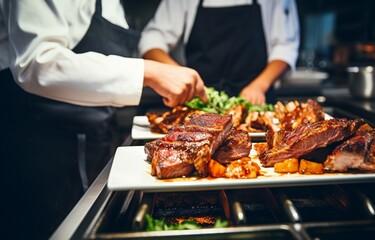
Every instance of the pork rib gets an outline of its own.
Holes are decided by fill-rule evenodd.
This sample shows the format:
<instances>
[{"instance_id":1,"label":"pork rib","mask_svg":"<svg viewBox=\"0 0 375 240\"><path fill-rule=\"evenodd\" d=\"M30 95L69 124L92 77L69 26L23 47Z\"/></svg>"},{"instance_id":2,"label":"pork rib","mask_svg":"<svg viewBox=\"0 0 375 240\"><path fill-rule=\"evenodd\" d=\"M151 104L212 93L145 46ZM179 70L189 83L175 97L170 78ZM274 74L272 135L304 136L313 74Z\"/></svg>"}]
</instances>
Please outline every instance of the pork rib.
<instances>
[{"instance_id":1,"label":"pork rib","mask_svg":"<svg viewBox=\"0 0 375 240\"><path fill-rule=\"evenodd\" d=\"M340 172L356 171L363 172L375 172L375 130L371 131L363 131L358 133L340 145L329 155L324 163L325 171Z\"/></svg>"},{"instance_id":2,"label":"pork rib","mask_svg":"<svg viewBox=\"0 0 375 240\"><path fill-rule=\"evenodd\" d=\"M259 158L263 166L268 167L274 166L274 164L289 158L298 158L319 148L328 146L328 145L351 137L364 122L364 120L360 119L350 120L343 118L334 118L336 119L325 120L309 124L310 123L302 124L295 129L289 132L286 132L280 136L282 140L278 138L276 146L260 155Z\"/></svg>"}]
</instances>

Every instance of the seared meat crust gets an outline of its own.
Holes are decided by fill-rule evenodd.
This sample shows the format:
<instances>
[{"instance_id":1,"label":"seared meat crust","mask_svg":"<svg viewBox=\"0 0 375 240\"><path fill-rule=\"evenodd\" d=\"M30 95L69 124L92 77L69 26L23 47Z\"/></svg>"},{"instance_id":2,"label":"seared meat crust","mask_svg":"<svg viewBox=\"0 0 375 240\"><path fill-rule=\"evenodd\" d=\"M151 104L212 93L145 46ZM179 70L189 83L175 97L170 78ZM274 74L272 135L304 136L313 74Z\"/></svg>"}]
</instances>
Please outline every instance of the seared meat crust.
<instances>
[{"instance_id":1,"label":"seared meat crust","mask_svg":"<svg viewBox=\"0 0 375 240\"><path fill-rule=\"evenodd\" d=\"M310 124L303 124L291 131L285 131L277 141L277 144L273 143L272 148L266 152L262 153L259 157L262 165L266 167L270 167L277 163L289 158L298 158L319 148L325 147L332 143L344 140L354 135L359 127L365 122L361 119L349 120L342 118L334 118L336 119L325 120Z\"/></svg>"},{"instance_id":2,"label":"seared meat crust","mask_svg":"<svg viewBox=\"0 0 375 240\"><path fill-rule=\"evenodd\" d=\"M194 113L184 125L177 126L164 137L145 144L145 150L148 160L151 161L151 174L156 176L162 179L189 176L196 172L199 176L204 177L208 175L208 165L212 155L217 148L224 140L232 129L233 124L231 115L223 116L215 114L208 113L200 115Z\"/></svg>"}]
</instances>

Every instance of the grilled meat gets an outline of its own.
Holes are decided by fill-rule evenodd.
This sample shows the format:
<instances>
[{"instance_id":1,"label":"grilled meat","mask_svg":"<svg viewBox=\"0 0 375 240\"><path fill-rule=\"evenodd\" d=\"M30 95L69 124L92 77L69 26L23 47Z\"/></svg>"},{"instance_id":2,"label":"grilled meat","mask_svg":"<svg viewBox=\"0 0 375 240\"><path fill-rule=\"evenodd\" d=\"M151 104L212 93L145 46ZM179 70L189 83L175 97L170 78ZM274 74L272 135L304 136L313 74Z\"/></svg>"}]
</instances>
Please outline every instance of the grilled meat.
<instances>
[{"instance_id":1,"label":"grilled meat","mask_svg":"<svg viewBox=\"0 0 375 240\"><path fill-rule=\"evenodd\" d=\"M205 114L192 114L188 120L183 124L175 127L171 129L171 132L203 132L211 134L217 138L219 138L215 141L211 141L213 151L214 149L215 151L227 136L233 126L232 115L228 115L225 117L215 114L211 114L207 113ZM223 130L225 134L221 134ZM229 119L231 119L229 126Z\"/></svg>"},{"instance_id":2,"label":"grilled meat","mask_svg":"<svg viewBox=\"0 0 375 240\"><path fill-rule=\"evenodd\" d=\"M362 131L357 133L357 134L341 144L329 155L324 163L325 171L342 172L352 171L367 172L375 172L375 130L371 131Z\"/></svg>"},{"instance_id":3,"label":"grilled meat","mask_svg":"<svg viewBox=\"0 0 375 240\"><path fill-rule=\"evenodd\" d=\"M193 160L197 158L198 152L194 150L201 148L208 150L202 146L209 145L211 141L214 141L213 134L202 132L173 132L160 139L145 144L145 151L147 155L147 159L150 161L152 166L151 171L151 175L158 175L159 178L170 178L178 176L189 176L193 174L195 170ZM199 153L203 155L203 152Z\"/></svg>"},{"instance_id":4,"label":"grilled meat","mask_svg":"<svg viewBox=\"0 0 375 240\"><path fill-rule=\"evenodd\" d=\"M230 109L225 113L233 116L233 126L237 129L244 120L244 116L245 117L248 110L247 110L246 106L242 105L236 105Z\"/></svg>"},{"instance_id":5,"label":"grilled meat","mask_svg":"<svg viewBox=\"0 0 375 240\"><path fill-rule=\"evenodd\" d=\"M266 111L268 112L249 111L244 119L243 123L242 123L236 128L250 132L264 132L269 130L272 131L277 131L280 129L278 125L273 122L273 121L275 117L274 112Z\"/></svg>"},{"instance_id":6,"label":"grilled meat","mask_svg":"<svg viewBox=\"0 0 375 240\"><path fill-rule=\"evenodd\" d=\"M288 134L289 134L290 131L280 130L276 132L272 131L267 131L265 136L267 144L268 149L277 148L279 148L279 146L283 145L285 136Z\"/></svg>"},{"instance_id":7,"label":"grilled meat","mask_svg":"<svg viewBox=\"0 0 375 240\"><path fill-rule=\"evenodd\" d=\"M257 142L259 143L255 143L253 147L257 154L258 155L262 154L262 153L267 151L268 149L267 143L263 142Z\"/></svg>"},{"instance_id":8,"label":"grilled meat","mask_svg":"<svg viewBox=\"0 0 375 240\"><path fill-rule=\"evenodd\" d=\"M191 115L190 119L186 121L184 125L181 125L174 128L164 137L145 144L145 151L150 161L151 158L152 175L155 175L159 178L173 178L177 177L190 176L196 171L200 177L204 177L208 175L208 164L214 152L227 136L232 128L233 124L231 115L223 116L215 114L207 113L202 115L196 114Z\"/></svg>"},{"instance_id":9,"label":"grilled meat","mask_svg":"<svg viewBox=\"0 0 375 240\"><path fill-rule=\"evenodd\" d=\"M288 130L292 130L305 123L312 123L324 120L325 116L323 109L317 101L310 99L306 100L308 101L302 103L295 100L289 102L285 105L278 101L275 105L275 115L279 120L281 125L279 129Z\"/></svg>"},{"instance_id":10,"label":"grilled meat","mask_svg":"<svg viewBox=\"0 0 375 240\"><path fill-rule=\"evenodd\" d=\"M192 114L202 114L206 112L191 109L187 107L181 106L177 106L170 111L162 112L164 113L152 112L148 112L146 115L150 124L151 130L153 132L159 133L163 133L165 134L169 132L171 128L172 128L187 121Z\"/></svg>"},{"instance_id":11,"label":"grilled meat","mask_svg":"<svg viewBox=\"0 0 375 240\"><path fill-rule=\"evenodd\" d=\"M266 167L270 167L277 163L289 158L298 158L319 148L327 146L335 142L338 142L348 138L355 134L358 129L365 122L361 119L349 120L342 118L336 118L317 122L310 124L303 124L291 131L285 131L280 137L281 139L277 140L277 144L272 143L272 148L258 156L262 165Z\"/></svg>"},{"instance_id":12,"label":"grilled meat","mask_svg":"<svg viewBox=\"0 0 375 240\"><path fill-rule=\"evenodd\" d=\"M225 111L225 115L232 115L233 121L233 125L236 129L240 129L249 132L279 131L280 129L289 131L304 123L312 123L325 119L324 111L317 101L309 99L305 102L291 101L285 104L279 102L274 105L276 112L270 111L261 112L257 111L249 111L245 105L241 104L236 105ZM178 106L168 111L162 113L154 112L148 112L146 115L150 123L151 131L157 133L162 133L166 134L175 126L185 123L189 119L192 114L203 114L207 112L190 108L185 106Z\"/></svg>"},{"instance_id":13,"label":"grilled meat","mask_svg":"<svg viewBox=\"0 0 375 240\"><path fill-rule=\"evenodd\" d=\"M190 109L186 107L179 106L169 111L162 113L150 112L146 114L150 123L151 131L159 133L167 133L170 128L176 125L182 123L185 118L187 114L191 111Z\"/></svg>"},{"instance_id":14,"label":"grilled meat","mask_svg":"<svg viewBox=\"0 0 375 240\"><path fill-rule=\"evenodd\" d=\"M232 130L227 137L214 153L212 157L214 159L220 163L226 165L233 161L244 157L248 157L252 148L251 139L249 135L246 131L238 130Z\"/></svg>"}]
</instances>

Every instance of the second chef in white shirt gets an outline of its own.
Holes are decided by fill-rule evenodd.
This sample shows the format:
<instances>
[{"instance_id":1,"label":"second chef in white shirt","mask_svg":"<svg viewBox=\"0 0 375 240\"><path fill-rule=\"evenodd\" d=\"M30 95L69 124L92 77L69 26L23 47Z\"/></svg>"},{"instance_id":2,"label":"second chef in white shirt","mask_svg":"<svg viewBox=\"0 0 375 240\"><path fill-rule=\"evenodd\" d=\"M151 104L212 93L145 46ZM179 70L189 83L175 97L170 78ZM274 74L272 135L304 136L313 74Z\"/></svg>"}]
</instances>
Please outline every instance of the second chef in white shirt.
<instances>
[{"instance_id":1,"label":"second chef in white shirt","mask_svg":"<svg viewBox=\"0 0 375 240\"><path fill-rule=\"evenodd\" d=\"M160 4L154 17L143 30L139 45L140 53L146 58L172 64L178 64L169 54L174 49L181 38L184 46L186 65L195 69L199 72L207 86L213 86L220 90L225 90L231 95L241 95L254 104L262 104L275 101L272 91L272 85L288 68L294 69L298 55L299 41L299 24L296 3L292 0L163 0Z\"/></svg>"}]
</instances>

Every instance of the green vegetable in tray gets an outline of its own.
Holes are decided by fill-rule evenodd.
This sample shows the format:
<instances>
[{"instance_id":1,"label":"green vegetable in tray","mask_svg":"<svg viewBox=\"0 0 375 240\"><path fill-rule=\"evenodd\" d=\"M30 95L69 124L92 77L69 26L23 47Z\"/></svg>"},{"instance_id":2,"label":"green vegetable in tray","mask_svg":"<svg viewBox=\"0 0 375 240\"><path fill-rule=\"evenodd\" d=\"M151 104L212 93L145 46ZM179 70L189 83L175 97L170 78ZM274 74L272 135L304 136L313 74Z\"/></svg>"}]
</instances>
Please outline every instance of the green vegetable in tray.
<instances>
[{"instance_id":1,"label":"green vegetable in tray","mask_svg":"<svg viewBox=\"0 0 375 240\"><path fill-rule=\"evenodd\" d=\"M202 227L193 220L188 220L178 224L167 224L164 219L156 219L152 218L152 216L148 214L146 214L146 223L147 221L146 231L156 231L177 230L186 230L199 229ZM227 227L228 225L228 221L224 220L218 219L215 223L213 227L216 228L220 228Z\"/></svg>"},{"instance_id":2,"label":"green vegetable in tray","mask_svg":"<svg viewBox=\"0 0 375 240\"><path fill-rule=\"evenodd\" d=\"M228 227L228 223L229 224L227 220L219 219L215 222L214 227L215 228L223 228Z\"/></svg>"},{"instance_id":3,"label":"green vegetable in tray","mask_svg":"<svg viewBox=\"0 0 375 240\"><path fill-rule=\"evenodd\" d=\"M209 103L204 103L197 97L196 97L189 101L184 104L190 108L200 110L213 113L221 114L236 105L240 105L241 104L246 106L249 111L257 111L261 112L268 111L274 111L274 108L272 104L267 104L263 106L258 105L254 105L248 102L240 96L236 96L230 97L223 91L218 91L211 87L206 89L209 99Z\"/></svg>"}]
</instances>

